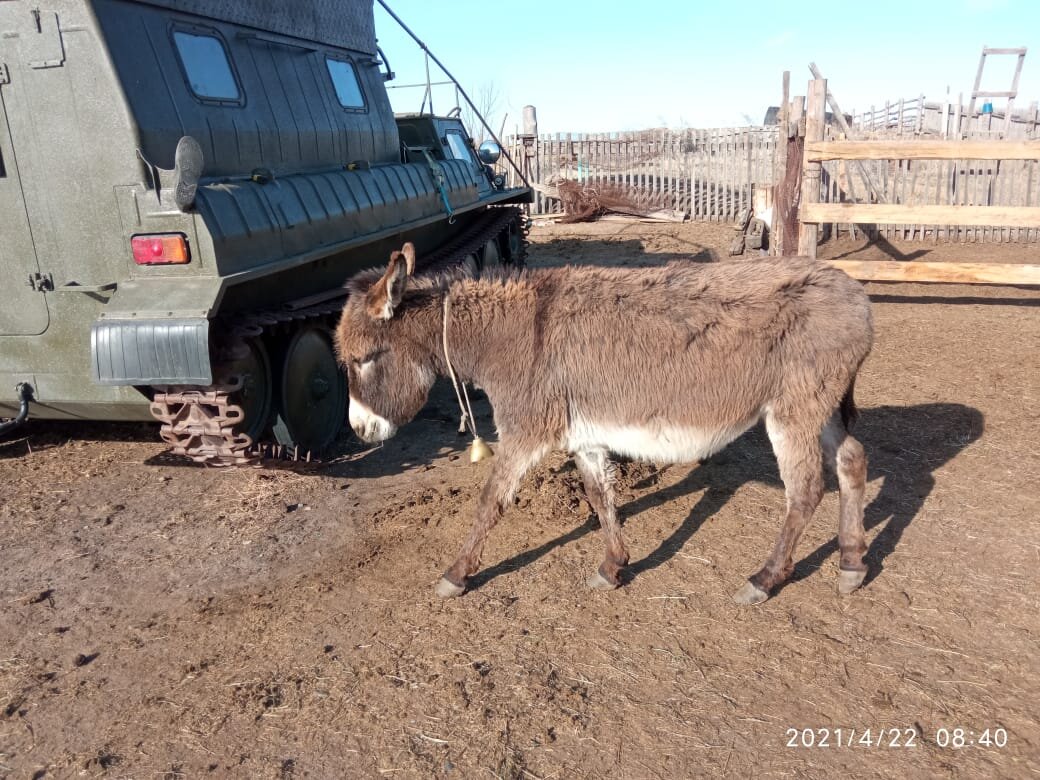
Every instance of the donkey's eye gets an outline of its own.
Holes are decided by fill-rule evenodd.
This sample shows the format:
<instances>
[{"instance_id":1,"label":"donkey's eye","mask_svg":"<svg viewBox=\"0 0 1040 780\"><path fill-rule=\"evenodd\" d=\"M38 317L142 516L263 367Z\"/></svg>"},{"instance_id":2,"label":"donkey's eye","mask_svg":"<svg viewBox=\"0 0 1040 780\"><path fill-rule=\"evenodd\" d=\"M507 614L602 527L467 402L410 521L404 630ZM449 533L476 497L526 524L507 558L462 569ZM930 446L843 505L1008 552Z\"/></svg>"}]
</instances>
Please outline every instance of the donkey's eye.
<instances>
[{"instance_id":1,"label":"donkey's eye","mask_svg":"<svg viewBox=\"0 0 1040 780\"><path fill-rule=\"evenodd\" d=\"M352 361L356 367L362 367L371 363L388 350L380 349L372 352L368 353L363 357Z\"/></svg>"}]
</instances>

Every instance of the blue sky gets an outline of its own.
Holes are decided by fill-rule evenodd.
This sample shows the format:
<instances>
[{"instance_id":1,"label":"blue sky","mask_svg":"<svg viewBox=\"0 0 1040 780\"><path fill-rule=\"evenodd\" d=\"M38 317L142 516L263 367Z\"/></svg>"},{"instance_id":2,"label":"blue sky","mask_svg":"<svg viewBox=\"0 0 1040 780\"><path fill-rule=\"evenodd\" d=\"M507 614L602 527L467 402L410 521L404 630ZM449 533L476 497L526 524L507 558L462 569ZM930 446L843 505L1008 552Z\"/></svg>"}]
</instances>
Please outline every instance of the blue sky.
<instances>
[{"instance_id":1,"label":"blue sky","mask_svg":"<svg viewBox=\"0 0 1040 780\"><path fill-rule=\"evenodd\" d=\"M636 3L581 0L529 0L517 3L497 3L486 0L388 0L391 7L448 67L472 97L493 84L501 99L491 122L497 131L505 116L506 134L514 131L526 103L537 106L540 132L599 132L661 126L711 127L760 123L767 107L780 102L782 71L791 70L792 94L805 94L810 60L816 62L845 112L924 94L927 100L942 101L948 85L953 101L961 91L968 101L982 47L1028 47L1016 106L1040 99L1040 2L1036 0L923 0L810 3L751 0L707 3L646 0ZM378 4L375 8L377 35L398 77L395 85L425 81L422 54ZM1014 57L988 57L983 89L1009 90ZM423 89L391 89L395 111L418 110ZM453 93L435 92L435 109L441 114L455 104Z\"/></svg>"}]
</instances>

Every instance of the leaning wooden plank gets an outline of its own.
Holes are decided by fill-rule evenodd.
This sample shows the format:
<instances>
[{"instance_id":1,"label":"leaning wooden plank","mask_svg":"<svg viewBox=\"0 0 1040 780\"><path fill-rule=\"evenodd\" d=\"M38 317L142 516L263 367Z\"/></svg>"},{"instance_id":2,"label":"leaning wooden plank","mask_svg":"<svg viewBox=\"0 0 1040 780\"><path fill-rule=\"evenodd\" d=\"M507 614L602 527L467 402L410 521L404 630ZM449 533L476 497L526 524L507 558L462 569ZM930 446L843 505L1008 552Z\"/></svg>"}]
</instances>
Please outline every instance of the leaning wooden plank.
<instances>
[{"instance_id":1,"label":"leaning wooden plank","mask_svg":"<svg viewBox=\"0 0 1040 780\"><path fill-rule=\"evenodd\" d=\"M964 158L976 160L1019 159L1031 160L1040 158L1040 140L1015 141L993 140L947 140L943 141L917 140L891 141L880 140L876 141L824 141L806 142L806 162L819 162L835 159L858 160L921 159L959 159Z\"/></svg>"},{"instance_id":2,"label":"leaning wooden plank","mask_svg":"<svg viewBox=\"0 0 1040 780\"><path fill-rule=\"evenodd\" d=\"M680 223L685 221L685 215L681 213L665 209L651 212L645 216L639 215L617 214L606 214L598 218L597 221L623 222L658 223Z\"/></svg>"},{"instance_id":3,"label":"leaning wooden plank","mask_svg":"<svg viewBox=\"0 0 1040 780\"><path fill-rule=\"evenodd\" d=\"M941 222L945 224L965 226L996 225L1012 227L1035 227L1040 225L1040 207L984 206L901 205L879 204L841 203L836 204L803 202L799 210L799 220L804 223L849 222L883 224L895 224L911 222Z\"/></svg>"},{"instance_id":4,"label":"leaning wooden plank","mask_svg":"<svg viewBox=\"0 0 1040 780\"><path fill-rule=\"evenodd\" d=\"M828 264L844 271L852 277L862 281L920 282L940 283L972 283L1040 285L1040 265L1030 264L958 263L945 262L828 260Z\"/></svg>"}]
</instances>

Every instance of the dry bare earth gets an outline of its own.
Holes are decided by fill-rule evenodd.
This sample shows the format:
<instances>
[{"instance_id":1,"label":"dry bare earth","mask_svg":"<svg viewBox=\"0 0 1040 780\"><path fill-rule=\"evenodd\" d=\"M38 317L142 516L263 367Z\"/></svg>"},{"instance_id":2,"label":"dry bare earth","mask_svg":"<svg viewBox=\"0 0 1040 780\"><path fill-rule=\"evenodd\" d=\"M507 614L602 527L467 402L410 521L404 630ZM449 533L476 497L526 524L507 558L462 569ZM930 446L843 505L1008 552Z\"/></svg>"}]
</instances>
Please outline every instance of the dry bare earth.
<instances>
[{"instance_id":1,"label":"dry bare earth","mask_svg":"<svg viewBox=\"0 0 1040 780\"><path fill-rule=\"evenodd\" d=\"M802 543L795 580L761 608L737 608L729 595L769 552L784 499L768 443L758 429L699 467L624 466L626 536L634 558L632 581L617 593L588 592L582 584L601 556L601 542L571 462L556 454L527 478L515 508L491 537L476 589L459 600L440 601L431 586L458 549L489 466L466 463L450 388L440 386L419 419L380 449L366 454L346 438L338 462L302 469L207 470L171 464L149 425L32 425L27 437L0 444L0 777L330 777L667 778L703 776L821 777L1036 777L1040 772L1037 591L1040 536L1037 520L1040 292L1025 289L872 285L879 337L856 390L863 412L858 430L871 458L867 516L872 574L864 590L844 599L835 593L837 494L829 492ZM654 264L680 254L708 261L722 256L733 233L728 226L599 224L535 228L532 261ZM789 728L872 729L910 729L915 746L834 747L787 747ZM1036 249L928 244L925 259L1036 258ZM940 728L980 732L1005 728L1007 746L940 747L935 740ZM826 249L863 258L878 250L844 243ZM487 404L480 403L482 428L489 431Z\"/></svg>"}]
</instances>

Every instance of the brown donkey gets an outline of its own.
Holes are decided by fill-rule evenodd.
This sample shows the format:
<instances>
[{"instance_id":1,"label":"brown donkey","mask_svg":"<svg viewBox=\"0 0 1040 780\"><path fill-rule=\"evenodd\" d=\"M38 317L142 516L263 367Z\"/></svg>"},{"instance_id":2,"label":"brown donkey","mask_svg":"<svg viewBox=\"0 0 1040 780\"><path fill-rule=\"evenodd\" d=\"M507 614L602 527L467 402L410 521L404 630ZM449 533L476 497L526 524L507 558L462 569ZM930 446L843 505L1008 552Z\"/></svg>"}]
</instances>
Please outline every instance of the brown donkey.
<instances>
[{"instance_id":1,"label":"brown donkey","mask_svg":"<svg viewBox=\"0 0 1040 780\"><path fill-rule=\"evenodd\" d=\"M773 552L733 597L741 604L761 603L792 572L794 548L823 494L822 462L836 470L840 491L840 593L855 591L865 578L863 511L867 466L862 445L848 433L856 412L852 394L855 377L873 342L870 303L860 284L838 270L804 258L771 258L721 264L676 263L647 269L564 267L470 278L461 273L413 277L415 254L411 243L393 253L384 274L375 269L355 276L336 336L339 358L349 371L350 422L358 436L369 443L387 439L419 412L437 375L448 376L448 357L458 377L486 390L500 439L490 476L480 496L475 523L457 558L436 586L439 596L459 596L479 566L485 539L511 501L523 475L551 449L571 451L606 539L605 559L588 584L613 589L629 559L615 511L615 470L607 453L667 463L695 462L715 453L763 418L786 491L786 516Z\"/></svg>"}]
</instances>

